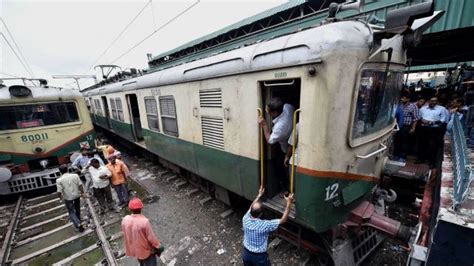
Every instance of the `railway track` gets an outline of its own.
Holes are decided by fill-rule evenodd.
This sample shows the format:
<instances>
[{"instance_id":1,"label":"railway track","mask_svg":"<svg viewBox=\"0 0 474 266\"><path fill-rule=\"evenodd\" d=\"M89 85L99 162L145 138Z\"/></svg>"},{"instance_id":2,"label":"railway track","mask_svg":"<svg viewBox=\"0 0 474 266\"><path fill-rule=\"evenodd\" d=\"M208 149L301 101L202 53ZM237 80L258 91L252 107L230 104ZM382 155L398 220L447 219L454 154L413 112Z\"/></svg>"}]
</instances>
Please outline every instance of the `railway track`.
<instances>
[{"instance_id":1,"label":"railway track","mask_svg":"<svg viewBox=\"0 0 474 266\"><path fill-rule=\"evenodd\" d=\"M94 203L90 198L81 198L81 219L85 228L84 232L78 232L69 219L66 207L60 200L57 193L28 199L20 196L15 204L0 207L1 214L0 219L0 232L3 237L0 239L2 248L0 252L0 265L7 265L93 265L98 264L117 265L117 259L123 255L122 238L120 227L120 222L125 210L117 211L110 211L101 216L96 213Z\"/></svg>"}]
</instances>

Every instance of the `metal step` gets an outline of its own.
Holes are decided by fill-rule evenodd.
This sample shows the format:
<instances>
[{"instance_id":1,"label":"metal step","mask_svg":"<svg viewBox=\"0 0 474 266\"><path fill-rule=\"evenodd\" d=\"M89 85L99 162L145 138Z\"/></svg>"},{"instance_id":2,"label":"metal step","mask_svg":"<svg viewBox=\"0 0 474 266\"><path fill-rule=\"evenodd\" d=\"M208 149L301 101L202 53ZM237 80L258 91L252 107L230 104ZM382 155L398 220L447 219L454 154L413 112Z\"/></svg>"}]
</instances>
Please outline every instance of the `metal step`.
<instances>
[{"instance_id":1,"label":"metal step","mask_svg":"<svg viewBox=\"0 0 474 266\"><path fill-rule=\"evenodd\" d=\"M265 206L265 207L282 214L284 211L286 206L286 202L284 198L283 198L279 195L276 196L270 199L267 199L261 203ZM291 219L295 219L296 217L296 209L294 205L293 205L290 210L289 217Z\"/></svg>"}]
</instances>

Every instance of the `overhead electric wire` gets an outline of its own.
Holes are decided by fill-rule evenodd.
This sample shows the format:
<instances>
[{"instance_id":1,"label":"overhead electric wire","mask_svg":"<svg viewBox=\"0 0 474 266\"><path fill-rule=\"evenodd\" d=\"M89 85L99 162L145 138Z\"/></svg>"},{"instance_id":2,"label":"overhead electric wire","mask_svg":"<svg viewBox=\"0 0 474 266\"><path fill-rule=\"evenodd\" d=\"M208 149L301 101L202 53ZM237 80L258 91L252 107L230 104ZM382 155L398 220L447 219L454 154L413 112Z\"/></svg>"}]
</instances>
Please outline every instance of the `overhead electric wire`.
<instances>
[{"instance_id":1,"label":"overhead electric wire","mask_svg":"<svg viewBox=\"0 0 474 266\"><path fill-rule=\"evenodd\" d=\"M18 52L26 66L28 67L28 72L32 78L34 76L33 72L29 64L16 41L13 35L9 29L3 18L0 17L0 20L3 24L8 34L13 42L13 43L18 51Z\"/></svg>"},{"instance_id":2,"label":"overhead electric wire","mask_svg":"<svg viewBox=\"0 0 474 266\"><path fill-rule=\"evenodd\" d=\"M88 69L88 70L95 66L96 64L108 51L119 39L125 32L133 23L141 14L152 1L153 0L149 0L149 1L137 14L125 27L110 44L100 55Z\"/></svg>"},{"instance_id":3,"label":"overhead electric wire","mask_svg":"<svg viewBox=\"0 0 474 266\"><path fill-rule=\"evenodd\" d=\"M150 34L143 39L118 57L113 60L112 63L112 64L126 55L134 49L140 45L145 41L151 37L156 33L177 19L195 6L200 3L200 0L197 0L197 1L182 11L155 30Z\"/></svg>"},{"instance_id":4,"label":"overhead electric wire","mask_svg":"<svg viewBox=\"0 0 474 266\"><path fill-rule=\"evenodd\" d=\"M28 70L26 66L22 60L21 60L19 56L10 43L3 33L0 32L0 34L3 38L7 44L13 52L18 60L22 65L25 69L26 71L30 76L30 78L33 78L33 76Z\"/></svg>"}]
</instances>

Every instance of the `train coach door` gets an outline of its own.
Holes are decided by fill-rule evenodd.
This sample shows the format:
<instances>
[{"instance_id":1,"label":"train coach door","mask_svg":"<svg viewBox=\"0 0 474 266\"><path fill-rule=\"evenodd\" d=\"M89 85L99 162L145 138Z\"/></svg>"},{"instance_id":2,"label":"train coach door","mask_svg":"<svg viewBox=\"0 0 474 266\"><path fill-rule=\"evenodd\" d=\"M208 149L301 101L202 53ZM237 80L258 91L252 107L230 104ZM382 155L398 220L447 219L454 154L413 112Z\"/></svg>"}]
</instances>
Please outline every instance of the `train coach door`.
<instances>
[{"instance_id":1,"label":"train coach door","mask_svg":"<svg viewBox=\"0 0 474 266\"><path fill-rule=\"evenodd\" d=\"M104 107L105 116L107 121L107 125L109 129L112 129L110 118L110 114L109 110L106 96L103 96L101 97Z\"/></svg>"},{"instance_id":2,"label":"train coach door","mask_svg":"<svg viewBox=\"0 0 474 266\"><path fill-rule=\"evenodd\" d=\"M268 198L267 204L276 209L284 209L284 200L281 194L290 190L290 180L289 165L285 166L284 162L285 154L282 147L278 142L270 146L264 139L264 144L263 153L264 151L265 179L265 187ZM259 84L262 91L262 104L261 106L270 131L273 126L271 115L265 111L265 108L272 98L280 98L284 104L289 104L293 106L293 110L289 114L292 118L295 110L299 109L300 103L301 79L285 79L283 80L277 80L263 81ZM289 143L287 139L285 143Z\"/></svg>"},{"instance_id":3,"label":"train coach door","mask_svg":"<svg viewBox=\"0 0 474 266\"><path fill-rule=\"evenodd\" d=\"M128 94L126 95L127 99L132 126L132 130L134 135L135 140L139 142L143 140L142 125L141 127L140 114L139 107L137 97L135 94Z\"/></svg>"}]
</instances>

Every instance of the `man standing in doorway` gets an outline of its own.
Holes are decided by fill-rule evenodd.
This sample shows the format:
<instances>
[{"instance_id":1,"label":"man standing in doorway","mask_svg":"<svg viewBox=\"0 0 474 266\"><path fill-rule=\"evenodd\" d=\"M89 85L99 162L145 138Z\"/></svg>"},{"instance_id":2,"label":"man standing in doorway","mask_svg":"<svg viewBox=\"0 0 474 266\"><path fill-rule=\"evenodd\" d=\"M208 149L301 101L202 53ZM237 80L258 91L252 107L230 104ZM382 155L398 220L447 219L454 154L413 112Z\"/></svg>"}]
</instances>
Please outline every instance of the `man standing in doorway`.
<instances>
[{"instance_id":1,"label":"man standing in doorway","mask_svg":"<svg viewBox=\"0 0 474 266\"><path fill-rule=\"evenodd\" d=\"M268 237L270 233L278 229L279 225L285 223L288 219L291 206L294 201L294 197L292 193L287 197L285 197L286 203L286 208L280 219L266 220L262 219L263 209L260 199L264 193L264 189L261 188L257 196L250 206L250 208L244 216L242 220L244 234L242 258L243 260L244 266L257 265L271 265L269 260L267 251Z\"/></svg>"},{"instance_id":2,"label":"man standing in doorway","mask_svg":"<svg viewBox=\"0 0 474 266\"><path fill-rule=\"evenodd\" d=\"M81 181L78 175L72 173L68 173L68 167L65 165L60 165L59 170L62 175L56 181L57 190L60 194L60 198L63 200L68 211L69 217L72 222L79 232L83 232L85 230L81 224L80 207L80 197L83 196L83 189Z\"/></svg>"},{"instance_id":3,"label":"man standing in doorway","mask_svg":"<svg viewBox=\"0 0 474 266\"><path fill-rule=\"evenodd\" d=\"M119 200L119 206L122 207L128 204L129 199L128 190L128 186L127 181L129 174L129 170L127 166L121 161L116 159L116 155L113 154L108 157L109 162L107 166L112 175L111 180L112 185L116 192Z\"/></svg>"},{"instance_id":4,"label":"man standing in doorway","mask_svg":"<svg viewBox=\"0 0 474 266\"><path fill-rule=\"evenodd\" d=\"M100 209L99 214L105 213L106 204L108 205L110 210L114 210L114 202L112 198L109 179L113 176L106 166L100 166L99 162L96 158L92 158L90 162L89 171L90 172L93 184L92 184L94 195L94 197L98 200Z\"/></svg>"},{"instance_id":5,"label":"man standing in doorway","mask_svg":"<svg viewBox=\"0 0 474 266\"><path fill-rule=\"evenodd\" d=\"M276 149L275 160L276 173L279 174L281 191L289 191L288 171L284 166L284 160L288 147L288 139L291 134L293 125L293 116L294 108L291 104L285 103L280 98L272 98L266 106L266 111L272 119L273 126L271 131L269 130L268 125L264 117L259 117L258 122L263 129L266 141L271 145L279 143L279 149Z\"/></svg>"},{"instance_id":6,"label":"man standing in doorway","mask_svg":"<svg viewBox=\"0 0 474 266\"><path fill-rule=\"evenodd\" d=\"M121 226L124 236L125 250L127 256L134 257L138 259L140 266L153 266L157 265L157 261L156 256L159 256L163 250L162 246L154 233L150 222L141 212L143 208L143 203L139 198L135 197L130 200L128 206L132 214L128 215L123 218Z\"/></svg>"}]
</instances>

